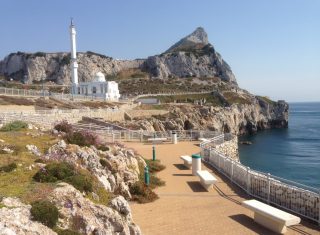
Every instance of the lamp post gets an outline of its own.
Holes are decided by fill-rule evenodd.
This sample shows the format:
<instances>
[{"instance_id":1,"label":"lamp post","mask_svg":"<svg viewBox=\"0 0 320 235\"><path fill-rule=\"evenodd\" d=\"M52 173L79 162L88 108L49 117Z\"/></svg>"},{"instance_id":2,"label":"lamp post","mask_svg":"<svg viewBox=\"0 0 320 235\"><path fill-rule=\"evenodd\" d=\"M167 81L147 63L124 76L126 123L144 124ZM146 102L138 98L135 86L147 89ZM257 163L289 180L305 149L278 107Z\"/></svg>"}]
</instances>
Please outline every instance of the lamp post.
<instances>
[{"instance_id":1,"label":"lamp post","mask_svg":"<svg viewBox=\"0 0 320 235\"><path fill-rule=\"evenodd\" d=\"M43 98L45 96L44 89L44 84L45 78L43 76L41 80L42 82L42 90Z\"/></svg>"}]
</instances>

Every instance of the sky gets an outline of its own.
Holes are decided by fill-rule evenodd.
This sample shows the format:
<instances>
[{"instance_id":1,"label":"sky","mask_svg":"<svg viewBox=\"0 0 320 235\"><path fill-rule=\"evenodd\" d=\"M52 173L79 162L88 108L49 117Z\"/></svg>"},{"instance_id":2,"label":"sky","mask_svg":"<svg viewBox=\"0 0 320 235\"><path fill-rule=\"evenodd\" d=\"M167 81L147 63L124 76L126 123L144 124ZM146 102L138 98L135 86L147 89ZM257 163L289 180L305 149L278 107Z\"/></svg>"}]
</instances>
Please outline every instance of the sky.
<instances>
[{"instance_id":1,"label":"sky","mask_svg":"<svg viewBox=\"0 0 320 235\"><path fill-rule=\"evenodd\" d=\"M267 96L276 100L283 99L290 102L301 101L320 101L320 0L196 0L89 0L56 0L52 1L36 0L0 0L0 26L1 30L0 39L0 60L10 53L18 51L31 52L43 51L48 52L69 51L70 45L68 28L72 16L77 29L77 51L92 51L121 59L145 58L149 56L162 53L181 38L189 34L199 26L204 27L209 37L210 42L231 67L241 87L255 94Z\"/></svg>"}]
</instances>

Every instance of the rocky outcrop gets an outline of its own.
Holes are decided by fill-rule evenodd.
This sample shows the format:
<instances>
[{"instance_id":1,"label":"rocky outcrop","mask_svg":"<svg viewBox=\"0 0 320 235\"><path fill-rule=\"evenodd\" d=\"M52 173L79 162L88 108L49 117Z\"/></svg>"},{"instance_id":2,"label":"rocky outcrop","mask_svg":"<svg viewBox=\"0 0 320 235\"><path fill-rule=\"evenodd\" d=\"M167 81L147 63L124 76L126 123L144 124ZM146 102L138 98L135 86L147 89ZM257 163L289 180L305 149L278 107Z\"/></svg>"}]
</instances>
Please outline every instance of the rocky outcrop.
<instances>
[{"instance_id":1,"label":"rocky outcrop","mask_svg":"<svg viewBox=\"0 0 320 235\"><path fill-rule=\"evenodd\" d=\"M95 204L88 199L84 198L80 192L73 187L65 183L60 183L56 189L50 194L49 199L52 202L56 205L59 211L60 217L58 224L58 226L64 229L71 228L83 234L107 234L136 235L141 234L140 228L132 222L131 210L128 203L123 197L119 196L115 198L110 202L110 206Z\"/></svg>"},{"instance_id":2,"label":"rocky outcrop","mask_svg":"<svg viewBox=\"0 0 320 235\"><path fill-rule=\"evenodd\" d=\"M203 28L197 28L193 33L182 39L171 47L163 54L149 57L144 64L144 68L155 77L161 78L180 77L218 77L224 81L236 84L236 80L229 65L223 60L221 56L208 41L207 35Z\"/></svg>"},{"instance_id":3,"label":"rocky outcrop","mask_svg":"<svg viewBox=\"0 0 320 235\"><path fill-rule=\"evenodd\" d=\"M47 160L66 161L73 165L90 171L101 183L107 191L119 193L129 199L132 198L128 187L139 180L139 162L143 162L143 159L139 156L135 154L133 150L128 149L115 145L114 145L110 151L103 151L97 150L94 146L88 147L80 147L76 145L68 145L62 140L50 148L47 154L42 157Z\"/></svg>"},{"instance_id":4,"label":"rocky outcrop","mask_svg":"<svg viewBox=\"0 0 320 235\"><path fill-rule=\"evenodd\" d=\"M18 52L16 53L12 53L4 58L4 60L0 62L0 74L18 81L29 83L39 82L43 79L61 84L70 84L71 75L70 74L70 53L46 53L40 52L31 54L27 53ZM79 67L78 72L80 81L91 81L94 77L96 73L100 71L106 75L114 75L123 70L135 68L139 68L144 62L144 60L116 60L106 56L91 52L77 53Z\"/></svg>"},{"instance_id":5,"label":"rocky outcrop","mask_svg":"<svg viewBox=\"0 0 320 235\"><path fill-rule=\"evenodd\" d=\"M49 228L38 222L32 220L30 212L31 206L23 203L17 198L4 198L1 203L5 206L0 209L0 235L24 235L28 234L39 235L56 235L56 233Z\"/></svg>"},{"instance_id":6,"label":"rocky outcrop","mask_svg":"<svg viewBox=\"0 0 320 235\"><path fill-rule=\"evenodd\" d=\"M190 105L178 106L172 105L170 108L170 114L163 116L156 116L146 119L139 119L124 123L126 125L132 128L153 131L178 130L188 130L192 129L199 130L210 130L235 134L238 135L247 134L253 134L260 130L263 130L273 128L286 128L288 125L288 104L283 101L279 101L274 103L270 103L256 98L252 100L252 104L234 104L228 107L198 106Z\"/></svg>"},{"instance_id":7,"label":"rocky outcrop","mask_svg":"<svg viewBox=\"0 0 320 235\"><path fill-rule=\"evenodd\" d=\"M199 27L193 33L182 39L171 47L164 53L160 55L152 56L146 59L126 60L117 60L110 57L92 52L81 53L77 53L77 59L79 66L78 72L80 81L91 81L96 73L100 71L107 77L115 75L124 70L135 69L141 69L150 74L151 77L164 78L177 77L181 78L190 77L218 77L223 80L231 83L236 84L236 80L229 66L215 50L213 46L209 43L207 34L204 29ZM29 53L17 52L6 56L3 61L0 61L0 75L19 81L26 83L34 83L39 82L43 79L60 84L70 84L71 75L70 74L70 53L60 52L62 53L43 53L45 52Z\"/></svg>"},{"instance_id":8,"label":"rocky outcrop","mask_svg":"<svg viewBox=\"0 0 320 235\"><path fill-rule=\"evenodd\" d=\"M208 44L209 43L208 38L208 36L204 29L202 27L198 27L194 32L187 36L183 38L168 49L165 53L170 53L178 51L187 50L191 50L195 48L200 48Z\"/></svg>"},{"instance_id":9,"label":"rocky outcrop","mask_svg":"<svg viewBox=\"0 0 320 235\"><path fill-rule=\"evenodd\" d=\"M140 235L141 233L140 229L132 220L132 216L130 207L127 201L122 196L118 196L111 200L109 205L102 205L96 204L86 198L77 190L71 185L64 183L59 183L56 189L51 192L48 196L47 199L54 203L59 212L59 220L57 226L61 229L71 229L85 235L98 234ZM4 198L1 202L3 206L0 210L0 234L7 235L26 235L30 234L37 235L55 235L58 234L49 228L42 224L33 220L30 212L31 206L23 203L18 198Z\"/></svg>"}]
</instances>

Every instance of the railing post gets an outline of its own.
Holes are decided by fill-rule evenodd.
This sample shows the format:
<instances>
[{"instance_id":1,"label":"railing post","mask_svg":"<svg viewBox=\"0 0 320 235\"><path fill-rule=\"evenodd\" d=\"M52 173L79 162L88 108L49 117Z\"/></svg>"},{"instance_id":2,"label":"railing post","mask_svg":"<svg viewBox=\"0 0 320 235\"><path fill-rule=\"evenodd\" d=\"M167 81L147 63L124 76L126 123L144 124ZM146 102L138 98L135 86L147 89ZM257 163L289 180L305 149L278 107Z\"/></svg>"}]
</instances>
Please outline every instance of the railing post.
<instances>
[{"instance_id":1,"label":"railing post","mask_svg":"<svg viewBox=\"0 0 320 235\"><path fill-rule=\"evenodd\" d=\"M250 167L247 167L247 192L250 196Z\"/></svg>"},{"instance_id":2,"label":"railing post","mask_svg":"<svg viewBox=\"0 0 320 235\"><path fill-rule=\"evenodd\" d=\"M231 160L231 182L233 182L233 176L234 166L234 162L235 161Z\"/></svg>"},{"instance_id":3,"label":"railing post","mask_svg":"<svg viewBox=\"0 0 320 235\"><path fill-rule=\"evenodd\" d=\"M221 163L220 165L221 160L221 156L218 154L217 153L218 159L218 167L219 169L217 170L221 171Z\"/></svg>"},{"instance_id":4,"label":"railing post","mask_svg":"<svg viewBox=\"0 0 320 235\"><path fill-rule=\"evenodd\" d=\"M270 204L270 188L271 190L270 183L270 173L268 173L267 176L267 188L268 186L267 191L268 194L267 197L268 204Z\"/></svg>"}]
</instances>

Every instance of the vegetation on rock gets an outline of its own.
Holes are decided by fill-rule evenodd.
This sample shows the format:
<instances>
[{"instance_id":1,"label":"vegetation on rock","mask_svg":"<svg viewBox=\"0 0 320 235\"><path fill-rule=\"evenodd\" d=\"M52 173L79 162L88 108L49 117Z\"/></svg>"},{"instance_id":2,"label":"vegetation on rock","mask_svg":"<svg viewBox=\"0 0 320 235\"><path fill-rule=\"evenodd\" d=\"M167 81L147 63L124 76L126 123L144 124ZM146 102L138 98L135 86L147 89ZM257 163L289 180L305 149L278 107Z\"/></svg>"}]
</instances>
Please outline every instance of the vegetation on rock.
<instances>
[{"instance_id":1,"label":"vegetation on rock","mask_svg":"<svg viewBox=\"0 0 320 235\"><path fill-rule=\"evenodd\" d=\"M28 124L22 121L14 121L4 125L0 130L1 131L5 132L12 131L18 131L24 129L26 129L28 126Z\"/></svg>"},{"instance_id":2,"label":"vegetation on rock","mask_svg":"<svg viewBox=\"0 0 320 235\"><path fill-rule=\"evenodd\" d=\"M56 124L54 127L55 130L62 132L69 133L73 131L72 125L65 120L61 121L61 122Z\"/></svg>"},{"instance_id":3,"label":"vegetation on rock","mask_svg":"<svg viewBox=\"0 0 320 235\"><path fill-rule=\"evenodd\" d=\"M34 220L38 221L51 228L53 228L56 224L58 220L58 210L56 206L52 203L46 200L39 200L41 201L36 201L31 204L32 206L31 210L30 211L31 214L33 219Z\"/></svg>"},{"instance_id":4,"label":"vegetation on rock","mask_svg":"<svg viewBox=\"0 0 320 235\"><path fill-rule=\"evenodd\" d=\"M17 167L16 163L10 163L10 164L3 166L0 167L0 172L10 172L17 168Z\"/></svg>"},{"instance_id":5,"label":"vegetation on rock","mask_svg":"<svg viewBox=\"0 0 320 235\"><path fill-rule=\"evenodd\" d=\"M87 176L81 175L78 174L78 175L71 176L66 178L64 181L72 185L77 189L82 192L92 192L93 190L93 186L91 182L92 179L91 178Z\"/></svg>"},{"instance_id":6,"label":"vegetation on rock","mask_svg":"<svg viewBox=\"0 0 320 235\"><path fill-rule=\"evenodd\" d=\"M70 164L65 162L53 162L46 165L45 168L41 168L33 177L34 181L40 182L53 183L59 181L63 181L68 183L72 185L77 189L82 192L91 192L93 191L92 182L91 184L92 179L89 176L81 174L82 173L77 172L75 168Z\"/></svg>"},{"instance_id":7,"label":"vegetation on rock","mask_svg":"<svg viewBox=\"0 0 320 235\"><path fill-rule=\"evenodd\" d=\"M73 230L67 229L63 230L59 229L55 229L55 233L56 231L58 235L81 235L80 233Z\"/></svg>"}]
</instances>

